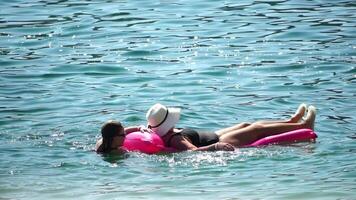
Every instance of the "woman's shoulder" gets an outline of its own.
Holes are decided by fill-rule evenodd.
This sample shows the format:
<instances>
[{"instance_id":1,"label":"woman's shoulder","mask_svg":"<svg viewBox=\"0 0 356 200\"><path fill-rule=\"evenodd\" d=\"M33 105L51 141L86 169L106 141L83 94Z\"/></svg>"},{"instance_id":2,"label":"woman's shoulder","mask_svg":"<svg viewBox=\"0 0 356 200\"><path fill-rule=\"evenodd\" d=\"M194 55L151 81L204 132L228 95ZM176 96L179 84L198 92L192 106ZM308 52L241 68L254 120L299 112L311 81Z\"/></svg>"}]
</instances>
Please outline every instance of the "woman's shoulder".
<instances>
[{"instance_id":1,"label":"woman's shoulder","mask_svg":"<svg viewBox=\"0 0 356 200\"><path fill-rule=\"evenodd\" d=\"M161 136L162 139L166 146L170 146L170 142L175 136L179 136L181 132L181 129L175 128L174 129L163 136Z\"/></svg>"},{"instance_id":2,"label":"woman's shoulder","mask_svg":"<svg viewBox=\"0 0 356 200\"><path fill-rule=\"evenodd\" d=\"M176 135L180 135L180 133L185 129L178 128L174 128L173 131L168 132L164 137L171 137Z\"/></svg>"},{"instance_id":3,"label":"woman's shoulder","mask_svg":"<svg viewBox=\"0 0 356 200\"><path fill-rule=\"evenodd\" d=\"M102 138L100 138L96 143L95 147L95 151L97 152L100 151L101 147L102 149Z\"/></svg>"}]
</instances>

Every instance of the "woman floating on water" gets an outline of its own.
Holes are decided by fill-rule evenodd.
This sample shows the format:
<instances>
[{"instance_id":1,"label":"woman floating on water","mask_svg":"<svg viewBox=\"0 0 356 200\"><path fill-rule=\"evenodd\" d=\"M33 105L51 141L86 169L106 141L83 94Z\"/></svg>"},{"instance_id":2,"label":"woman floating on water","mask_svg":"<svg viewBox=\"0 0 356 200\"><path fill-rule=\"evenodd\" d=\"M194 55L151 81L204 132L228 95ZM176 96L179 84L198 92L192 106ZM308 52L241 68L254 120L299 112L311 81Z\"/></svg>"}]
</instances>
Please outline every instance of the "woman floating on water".
<instances>
[{"instance_id":1,"label":"woman floating on water","mask_svg":"<svg viewBox=\"0 0 356 200\"><path fill-rule=\"evenodd\" d=\"M148 123L148 128L157 134L161 137L166 147L171 147L180 151L192 150L195 151L232 151L237 147L241 147L252 143L262 138L304 128L313 129L316 116L316 110L314 106L307 107L305 104L301 104L294 115L290 119L278 121L260 121L252 123L242 123L213 132L203 132L190 129L183 129L175 128L176 123L180 120L180 108L167 107L161 104L156 104L149 109L146 115ZM124 129L120 122L110 121L103 125L101 132L103 137L97 143L95 151L105 153L114 151L120 153L124 152L121 147L122 147L125 137L129 133L146 129L142 127L130 127ZM307 110L305 119L302 118Z\"/></svg>"}]
</instances>

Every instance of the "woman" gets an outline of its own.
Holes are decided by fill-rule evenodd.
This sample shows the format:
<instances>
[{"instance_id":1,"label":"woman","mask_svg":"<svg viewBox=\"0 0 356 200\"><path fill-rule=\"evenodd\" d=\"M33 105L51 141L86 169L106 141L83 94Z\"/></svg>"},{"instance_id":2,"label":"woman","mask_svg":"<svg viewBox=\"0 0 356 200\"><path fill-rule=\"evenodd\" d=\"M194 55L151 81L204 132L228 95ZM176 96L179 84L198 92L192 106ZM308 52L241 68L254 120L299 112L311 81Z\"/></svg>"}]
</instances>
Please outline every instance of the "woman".
<instances>
[{"instance_id":1,"label":"woman","mask_svg":"<svg viewBox=\"0 0 356 200\"><path fill-rule=\"evenodd\" d=\"M200 132L190 129L180 129L174 128L175 124L179 121L180 115L180 109L168 107L160 104L156 104L150 108L146 115L148 123L148 128L150 128L162 138L166 147L171 147L181 151L189 150L198 151L214 151L218 150L233 151L235 147L241 147L252 143L260 139L268 136L280 134L286 132L304 128L314 129L314 123L316 116L316 110L314 106L309 106L305 120L302 119L306 111L306 104L301 104L294 115L290 119L283 121L263 121L252 123L243 123L213 132Z\"/></svg>"},{"instance_id":2,"label":"woman","mask_svg":"<svg viewBox=\"0 0 356 200\"><path fill-rule=\"evenodd\" d=\"M102 138L98 140L96 144L95 151L98 153L123 153L126 151L120 147L124 146L123 145L124 140L126 135L132 132L138 131L142 130L142 127L132 127L124 128L120 122L110 120L103 125L101 129Z\"/></svg>"}]
</instances>

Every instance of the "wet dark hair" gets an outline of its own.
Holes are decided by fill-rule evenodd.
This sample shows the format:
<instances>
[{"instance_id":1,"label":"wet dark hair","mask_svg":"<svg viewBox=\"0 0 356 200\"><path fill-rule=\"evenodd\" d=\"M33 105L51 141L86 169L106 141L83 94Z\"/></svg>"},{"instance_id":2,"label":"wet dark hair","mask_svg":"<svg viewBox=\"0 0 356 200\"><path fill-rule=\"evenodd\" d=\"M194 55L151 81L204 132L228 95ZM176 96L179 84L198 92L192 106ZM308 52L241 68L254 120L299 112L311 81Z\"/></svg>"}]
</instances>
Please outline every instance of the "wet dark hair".
<instances>
[{"instance_id":1,"label":"wet dark hair","mask_svg":"<svg viewBox=\"0 0 356 200\"><path fill-rule=\"evenodd\" d=\"M116 121L109 121L104 124L101 129L102 139L102 143L98 149L97 148L97 152L102 153L109 153L112 149L111 145L114 137L119 135L120 133L120 132L124 131L124 129L121 123Z\"/></svg>"}]
</instances>

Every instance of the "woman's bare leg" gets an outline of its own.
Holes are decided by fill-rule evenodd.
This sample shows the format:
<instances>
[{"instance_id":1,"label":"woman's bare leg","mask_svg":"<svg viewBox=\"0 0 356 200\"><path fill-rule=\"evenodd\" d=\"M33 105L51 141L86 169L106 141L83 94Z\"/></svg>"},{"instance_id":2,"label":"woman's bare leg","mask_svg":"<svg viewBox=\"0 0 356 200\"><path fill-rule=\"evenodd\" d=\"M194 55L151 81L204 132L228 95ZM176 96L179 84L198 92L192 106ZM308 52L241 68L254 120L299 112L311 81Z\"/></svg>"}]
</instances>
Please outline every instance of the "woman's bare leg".
<instances>
[{"instance_id":1,"label":"woman's bare leg","mask_svg":"<svg viewBox=\"0 0 356 200\"><path fill-rule=\"evenodd\" d=\"M256 123L263 124L267 124L286 123L296 123L300 121L304 115L304 114L306 110L306 104L302 103L304 104L300 104L300 105L295 113L291 118L286 120L272 121L259 121ZM221 129L215 132L219 137L223 136L223 135L232 131L238 130L249 126L251 123L244 122L227 128Z\"/></svg>"},{"instance_id":2,"label":"woman's bare leg","mask_svg":"<svg viewBox=\"0 0 356 200\"><path fill-rule=\"evenodd\" d=\"M304 128L308 128L313 129L316 115L314 107L310 106L309 111L307 115L306 120L302 122L292 123L283 123L267 124L253 123L252 125L236 130L234 130L221 136L220 137L220 142L224 142L229 143L237 147L250 144L260 139L268 136L280 134L286 132Z\"/></svg>"},{"instance_id":3,"label":"woman's bare leg","mask_svg":"<svg viewBox=\"0 0 356 200\"><path fill-rule=\"evenodd\" d=\"M223 135L232 131L241 129L247 127L251 125L251 123L245 122L238 124L231 127L226 128L218 130L219 131L215 131L215 132L220 138Z\"/></svg>"}]
</instances>

